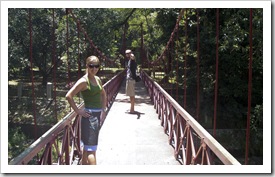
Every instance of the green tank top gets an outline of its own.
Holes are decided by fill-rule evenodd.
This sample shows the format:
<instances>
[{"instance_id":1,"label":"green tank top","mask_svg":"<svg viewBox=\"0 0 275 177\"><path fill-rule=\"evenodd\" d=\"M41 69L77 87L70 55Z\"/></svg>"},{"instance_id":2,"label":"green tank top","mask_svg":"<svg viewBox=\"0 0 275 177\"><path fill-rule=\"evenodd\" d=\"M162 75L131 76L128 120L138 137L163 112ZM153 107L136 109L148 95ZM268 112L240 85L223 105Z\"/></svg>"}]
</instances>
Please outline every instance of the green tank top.
<instances>
[{"instance_id":1,"label":"green tank top","mask_svg":"<svg viewBox=\"0 0 275 177\"><path fill-rule=\"evenodd\" d=\"M87 83L87 89L83 91L81 91L81 94L84 101L85 107L90 108L102 108L101 99L101 94L102 88L100 79L97 77L95 77L97 82L97 86L92 85L89 80L88 77L83 77L86 79Z\"/></svg>"}]
</instances>

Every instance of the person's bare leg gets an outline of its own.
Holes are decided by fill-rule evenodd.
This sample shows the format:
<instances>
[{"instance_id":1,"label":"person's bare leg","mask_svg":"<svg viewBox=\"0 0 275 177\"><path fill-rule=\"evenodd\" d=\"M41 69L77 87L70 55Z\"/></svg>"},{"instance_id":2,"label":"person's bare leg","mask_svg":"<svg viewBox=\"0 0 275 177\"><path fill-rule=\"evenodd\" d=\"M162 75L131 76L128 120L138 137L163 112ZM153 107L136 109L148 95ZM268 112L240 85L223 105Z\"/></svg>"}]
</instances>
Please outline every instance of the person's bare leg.
<instances>
[{"instance_id":1,"label":"person's bare leg","mask_svg":"<svg viewBox=\"0 0 275 177\"><path fill-rule=\"evenodd\" d=\"M82 158L81 162L82 160L82 165L87 165L88 163L88 159L87 158L88 156L87 151L84 150L83 153Z\"/></svg>"},{"instance_id":2,"label":"person's bare leg","mask_svg":"<svg viewBox=\"0 0 275 177\"><path fill-rule=\"evenodd\" d=\"M130 113L133 113L134 111L135 100L135 96L130 96L130 101L131 105L130 109Z\"/></svg>"},{"instance_id":3,"label":"person's bare leg","mask_svg":"<svg viewBox=\"0 0 275 177\"><path fill-rule=\"evenodd\" d=\"M88 165L96 165L96 151L91 151L87 153L88 157L87 155L88 158L87 161Z\"/></svg>"}]
</instances>

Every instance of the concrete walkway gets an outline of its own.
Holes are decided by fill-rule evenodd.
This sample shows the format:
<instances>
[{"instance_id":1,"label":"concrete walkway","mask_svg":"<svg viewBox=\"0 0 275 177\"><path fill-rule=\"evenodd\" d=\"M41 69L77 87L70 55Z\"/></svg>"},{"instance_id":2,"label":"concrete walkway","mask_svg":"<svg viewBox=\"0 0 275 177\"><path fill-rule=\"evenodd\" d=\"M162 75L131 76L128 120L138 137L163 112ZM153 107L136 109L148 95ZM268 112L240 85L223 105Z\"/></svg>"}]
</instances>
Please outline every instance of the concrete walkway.
<instances>
[{"instance_id":1,"label":"concrete walkway","mask_svg":"<svg viewBox=\"0 0 275 177\"><path fill-rule=\"evenodd\" d=\"M129 97L126 97L125 92L125 80L112 106L100 131L99 138L99 144L97 152L97 164L100 165L181 165L174 157L173 147L168 144L168 137L164 132L152 103L151 102L147 91L142 81L137 83L136 84L136 99L135 110L139 114L130 114L126 112L130 109Z\"/></svg>"}]
</instances>

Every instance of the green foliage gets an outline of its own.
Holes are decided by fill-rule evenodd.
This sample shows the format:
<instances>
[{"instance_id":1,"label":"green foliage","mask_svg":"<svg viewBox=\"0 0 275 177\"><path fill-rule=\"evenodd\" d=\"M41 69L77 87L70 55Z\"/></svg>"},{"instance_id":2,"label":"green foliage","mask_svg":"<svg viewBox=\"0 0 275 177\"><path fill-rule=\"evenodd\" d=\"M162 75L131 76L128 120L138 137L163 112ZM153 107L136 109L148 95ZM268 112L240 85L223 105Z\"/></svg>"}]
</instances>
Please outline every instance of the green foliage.
<instances>
[{"instance_id":1,"label":"green foliage","mask_svg":"<svg viewBox=\"0 0 275 177\"><path fill-rule=\"evenodd\" d=\"M256 105L253 110L251 114L251 123L250 121L251 136L250 145L251 143L251 148L250 152L252 156L253 155L261 157L263 154L263 105Z\"/></svg>"},{"instance_id":2,"label":"green foliage","mask_svg":"<svg viewBox=\"0 0 275 177\"><path fill-rule=\"evenodd\" d=\"M22 132L20 127L18 127L14 129L9 129L8 132L8 137L9 141L8 142L8 155L9 161L20 154L22 152L27 148L29 144L28 139Z\"/></svg>"},{"instance_id":3,"label":"green foliage","mask_svg":"<svg viewBox=\"0 0 275 177\"><path fill-rule=\"evenodd\" d=\"M253 110L251 114L251 121L250 126L251 130L257 133L260 132L262 132L263 126L263 105L256 105Z\"/></svg>"}]
</instances>

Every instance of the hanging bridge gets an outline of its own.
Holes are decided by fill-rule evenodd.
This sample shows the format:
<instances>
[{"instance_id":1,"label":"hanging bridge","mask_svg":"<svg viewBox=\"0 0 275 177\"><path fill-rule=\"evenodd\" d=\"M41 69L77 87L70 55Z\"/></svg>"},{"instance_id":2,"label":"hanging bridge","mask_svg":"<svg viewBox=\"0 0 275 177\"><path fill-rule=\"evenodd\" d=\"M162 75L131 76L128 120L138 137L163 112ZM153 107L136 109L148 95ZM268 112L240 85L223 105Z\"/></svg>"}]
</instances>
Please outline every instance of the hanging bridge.
<instances>
[{"instance_id":1,"label":"hanging bridge","mask_svg":"<svg viewBox=\"0 0 275 177\"><path fill-rule=\"evenodd\" d=\"M180 22L184 13L184 8L180 12L174 29L165 49L158 59L151 62L148 60L143 50L141 50L141 66L140 73L142 81L137 83L136 92L136 114L128 114L129 102L124 93L125 85L125 70L118 73L104 84L107 95L107 115L102 124L99 137L99 148L97 154L97 161L98 165L199 165L218 165L222 164L229 165L240 165L240 162L227 151L215 138L216 130L214 121L214 132L210 133L200 125L198 121L200 108L197 104L196 111L196 119L192 116L184 109L186 106L186 96L183 106L155 81L154 78L156 68L151 66L159 66L163 63L163 58L167 57L168 50L173 50L178 56L176 47L171 45L177 37ZM30 164L51 165L79 165L81 161L82 153L80 145L81 129L80 122L81 118L73 110L40 137L23 152L18 156L9 162L10 165L26 165ZM105 64L116 65L113 61L108 59L95 45L88 35L86 31L81 27L81 23L73 13L71 9L66 9L67 15L71 15L78 28L89 42L90 46ZM251 59L249 62L249 100L251 95ZM215 82L215 99L214 108L216 114L217 101L217 94L218 82ZM216 38L217 45L216 66L216 79L218 76L218 38ZM199 54L198 52L197 72L197 78L199 81ZM197 102L199 102L199 82L198 80L197 97ZM30 22L30 46L32 46L31 34L32 35ZM219 21L219 11L217 8L217 26ZM186 82L184 82L184 89L186 95ZM141 48L143 48L143 38L141 41ZM218 27L215 34L219 35ZM83 108L82 102L78 108ZM252 49L252 43L250 40L250 46ZM252 11L249 16L252 18ZM53 63L53 68L57 66ZM198 51L200 46L198 42ZM142 68L144 68L148 66L147 70ZM31 12L29 17L31 20ZM68 78L70 81L70 74ZM249 138L249 132L247 138Z\"/></svg>"},{"instance_id":2,"label":"hanging bridge","mask_svg":"<svg viewBox=\"0 0 275 177\"><path fill-rule=\"evenodd\" d=\"M240 163L221 145L190 115L160 86L155 82L143 71L141 71L142 82L137 84L136 107L136 114L128 114L126 109L130 106L124 92L124 87L122 84L125 79L125 70L117 75L104 85L107 94L108 112L100 131L99 139L98 164L107 165L137 165L142 164L147 165L158 164L162 165L199 164L225 164L240 165ZM38 163L42 165L49 164L65 164L69 165L78 164L82 154L80 146L80 118L75 112L71 112L43 135L36 140L33 144L17 157L10 162L10 164L26 164L38 155L38 153L42 154L39 158ZM57 155L55 162L53 155L54 151ZM83 108L83 104L79 107Z\"/></svg>"}]
</instances>

